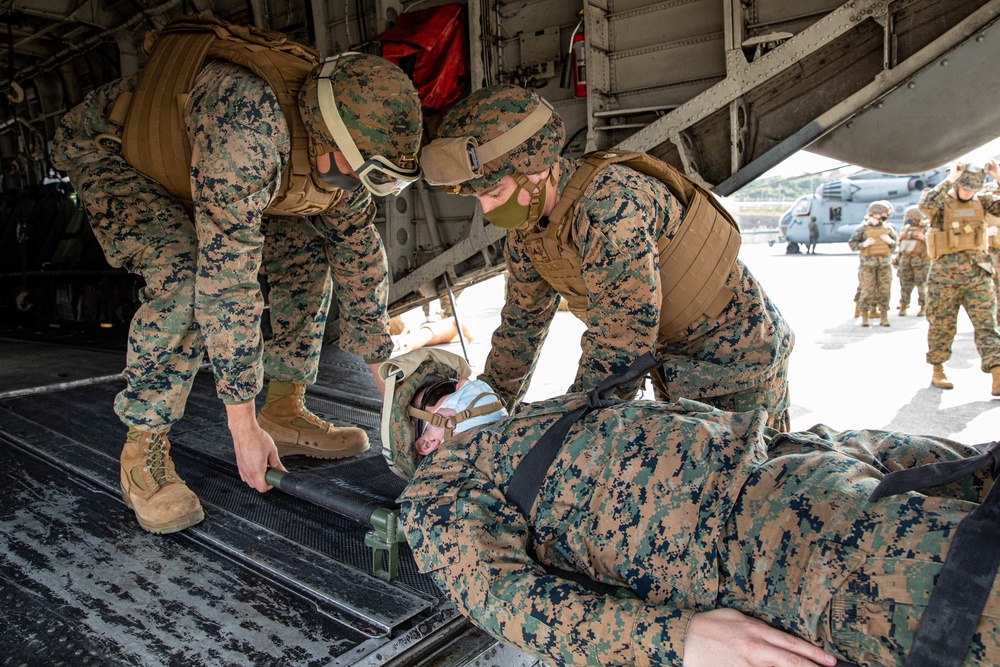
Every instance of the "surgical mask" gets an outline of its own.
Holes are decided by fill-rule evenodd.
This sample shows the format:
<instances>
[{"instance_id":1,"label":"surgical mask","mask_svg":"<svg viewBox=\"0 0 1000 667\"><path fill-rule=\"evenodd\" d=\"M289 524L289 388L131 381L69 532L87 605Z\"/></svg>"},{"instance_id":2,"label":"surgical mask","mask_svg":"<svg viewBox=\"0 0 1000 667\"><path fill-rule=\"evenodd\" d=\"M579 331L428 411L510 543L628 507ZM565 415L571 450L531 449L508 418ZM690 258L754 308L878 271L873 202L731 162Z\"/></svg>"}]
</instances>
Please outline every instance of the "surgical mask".
<instances>
[{"instance_id":1,"label":"surgical mask","mask_svg":"<svg viewBox=\"0 0 1000 667\"><path fill-rule=\"evenodd\" d=\"M477 380L470 380L457 390L448 396L441 404L438 409L449 408L457 413L453 419L455 424L454 433L459 433L509 416L491 387L483 381ZM499 409L483 414L463 417L462 413L473 408L483 408L492 404L499 405Z\"/></svg>"},{"instance_id":2,"label":"surgical mask","mask_svg":"<svg viewBox=\"0 0 1000 667\"><path fill-rule=\"evenodd\" d=\"M547 179L536 185L522 174L518 174L515 179L517 186L510 197L502 204L484 215L488 222L497 227L504 229L511 230L524 226L530 226L542 218L545 203ZM522 189L528 191L532 195L529 204L521 205L518 201L518 195Z\"/></svg>"}]
</instances>

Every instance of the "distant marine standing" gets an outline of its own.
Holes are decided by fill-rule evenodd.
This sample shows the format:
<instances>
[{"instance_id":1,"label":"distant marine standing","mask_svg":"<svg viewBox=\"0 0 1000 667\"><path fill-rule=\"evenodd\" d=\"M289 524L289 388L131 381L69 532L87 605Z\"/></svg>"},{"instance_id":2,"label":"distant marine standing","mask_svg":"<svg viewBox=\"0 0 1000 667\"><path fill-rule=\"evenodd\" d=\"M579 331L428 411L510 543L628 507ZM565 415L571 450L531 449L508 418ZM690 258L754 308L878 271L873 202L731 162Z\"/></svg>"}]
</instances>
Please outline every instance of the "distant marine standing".
<instances>
[{"instance_id":1,"label":"distant marine standing","mask_svg":"<svg viewBox=\"0 0 1000 667\"><path fill-rule=\"evenodd\" d=\"M858 305L861 311L862 321L861 325L867 327L872 309L877 308L881 317L880 322L882 326L889 326L888 311L891 293L892 271L890 256L898 242L898 235L894 227L886 221L893 211L893 204L884 200L877 200L868 206L866 218L854 231L849 241L850 248L860 252Z\"/></svg>"},{"instance_id":2,"label":"distant marine standing","mask_svg":"<svg viewBox=\"0 0 1000 667\"><path fill-rule=\"evenodd\" d=\"M901 289L898 315L905 316L910 303L911 292L916 289L919 309L917 316L925 315L926 297L926 281L930 266L930 258L927 252L926 237L928 230L928 224L921 213L918 206L909 206L904 213L904 223L899 235L898 253L894 259Z\"/></svg>"},{"instance_id":3,"label":"distant marine standing","mask_svg":"<svg viewBox=\"0 0 1000 667\"><path fill-rule=\"evenodd\" d=\"M1000 216L987 215L987 225L986 230L988 241L988 251L990 255L993 269L993 278L994 290L997 301L996 310L996 315L999 327L1000 325Z\"/></svg>"},{"instance_id":4,"label":"distant marine standing","mask_svg":"<svg viewBox=\"0 0 1000 667\"><path fill-rule=\"evenodd\" d=\"M1000 334L997 330L996 297L993 280L994 268L987 248L986 215L1000 215L1000 195L990 193L976 194L984 185L986 175L1000 180L1000 169L991 159L983 170L957 162L948 179L923 194L919 208L930 220L931 228L927 238L929 253L932 259L928 280L928 343L927 362L933 366L932 383L939 388L950 389L954 386L945 375L943 364L950 358L952 344L956 333L958 309L964 307L974 327L974 341L981 358L981 370L992 374L992 395L1000 397Z\"/></svg>"}]
</instances>

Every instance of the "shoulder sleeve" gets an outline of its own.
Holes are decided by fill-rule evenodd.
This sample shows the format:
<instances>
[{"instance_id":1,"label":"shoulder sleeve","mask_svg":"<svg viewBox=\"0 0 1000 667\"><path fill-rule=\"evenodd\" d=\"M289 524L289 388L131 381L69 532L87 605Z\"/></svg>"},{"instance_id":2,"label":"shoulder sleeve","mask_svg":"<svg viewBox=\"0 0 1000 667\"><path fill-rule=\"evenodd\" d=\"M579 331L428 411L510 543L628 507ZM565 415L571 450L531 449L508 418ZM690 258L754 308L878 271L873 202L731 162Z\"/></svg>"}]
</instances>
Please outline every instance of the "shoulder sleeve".
<instances>
[{"instance_id":1,"label":"shoulder sleeve","mask_svg":"<svg viewBox=\"0 0 1000 667\"><path fill-rule=\"evenodd\" d=\"M337 204L319 216L319 226L326 234L331 272L340 309L340 347L350 353L362 357L368 363L374 363L388 359L392 351L387 310L388 298L388 262L382 241L373 223L376 208L368 191L363 186L353 193L349 193Z\"/></svg>"},{"instance_id":2,"label":"shoulder sleeve","mask_svg":"<svg viewBox=\"0 0 1000 667\"><path fill-rule=\"evenodd\" d=\"M186 122L192 148L191 177L198 258L196 318L203 331L216 379L218 394L226 404L249 401L260 389L262 376L260 322L262 303L257 276L261 264L263 240L261 218L278 187L288 148L288 128L272 90L259 78L245 76L240 68L226 68L217 63L202 74L190 99ZM250 124L248 118L260 121Z\"/></svg>"},{"instance_id":3,"label":"shoulder sleeve","mask_svg":"<svg viewBox=\"0 0 1000 667\"><path fill-rule=\"evenodd\" d=\"M509 232L504 243L507 270L505 302L501 312L501 322L493 335L491 348L481 378L494 388L509 408L522 400L527 390L550 324L558 307L560 296L535 270L518 232Z\"/></svg>"},{"instance_id":4,"label":"shoulder sleeve","mask_svg":"<svg viewBox=\"0 0 1000 667\"><path fill-rule=\"evenodd\" d=\"M658 238L671 233L686 212L661 182L619 165L605 169L587 189L575 213L574 230L579 245L583 277L587 290L586 330L581 339L582 356L576 379L570 391L584 391L593 388L610 375L624 372L636 358L647 352L655 352L660 319L663 290L660 279Z\"/></svg>"}]
</instances>

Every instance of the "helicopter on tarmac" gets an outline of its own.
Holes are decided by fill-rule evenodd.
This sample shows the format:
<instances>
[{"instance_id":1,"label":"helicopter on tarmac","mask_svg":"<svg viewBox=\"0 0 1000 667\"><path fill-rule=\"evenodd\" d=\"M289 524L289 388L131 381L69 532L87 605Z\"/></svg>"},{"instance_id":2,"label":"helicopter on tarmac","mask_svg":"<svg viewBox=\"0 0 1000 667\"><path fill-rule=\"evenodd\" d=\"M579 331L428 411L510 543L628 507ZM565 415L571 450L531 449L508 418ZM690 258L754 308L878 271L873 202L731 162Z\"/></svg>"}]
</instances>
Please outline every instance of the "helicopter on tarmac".
<instances>
[{"instance_id":1,"label":"helicopter on tarmac","mask_svg":"<svg viewBox=\"0 0 1000 667\"><path fill-rule=\"evenodd\" d=\"M899 231L903 222L903 213L907 207L918 203L924 189L935 186L947 177L948 170L944 166L930 171L909 175L893 175L869 171L862 171L845 178L822 184L812 194L800 196L788 210L783 213L779 221L780 237L787 242L786 251L789 255L801 252L798 244L809 244L809 219L815 218L819 228L818 244L847 242L857 226L864 219L869 203L878 200L887 200L893 204L894 211L889 220Z\"/></svg>"}]
</instances>

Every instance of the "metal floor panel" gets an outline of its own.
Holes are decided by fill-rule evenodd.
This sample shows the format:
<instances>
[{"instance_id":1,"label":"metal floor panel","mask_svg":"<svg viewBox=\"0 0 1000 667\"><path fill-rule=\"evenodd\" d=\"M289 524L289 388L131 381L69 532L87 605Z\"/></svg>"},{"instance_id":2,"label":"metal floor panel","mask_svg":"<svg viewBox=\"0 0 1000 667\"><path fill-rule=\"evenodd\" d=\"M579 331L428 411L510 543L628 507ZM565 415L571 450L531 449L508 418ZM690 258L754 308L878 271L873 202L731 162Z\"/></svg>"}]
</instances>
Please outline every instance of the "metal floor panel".
<instances>
[{"instance_id":1,"label":"metal floor panel","mask_svg":"<svg viewBox=\"0 0 1000 667\"><path fill-rule=\"evenodd\" d=\"M118 495L118 458L126 431L111 408L123 380L97 377L87 386L5 397L0 386L0 455L12 462L0 477L0 610L0 661L0 665L235 664L377 664L406 655L407 638L452 627L459 616L429 578L419 573L405 544L400 545L400 576L391 584L372 575L372 551L363 543L367 527L277 490L258 495L239 479L223 405L216 396L212 374L203 370L195 380L184 418L171 430L172 454L181 475L202 500L207 516L203 523L175 535L159 536L143 532ZM377 403L365 394L371 381L367 368L335 350L325 372L337 388L306 398L312 410L339 425L357 425L368 431L373 447L361 456L335 462L293 456L282 461L292 473L313 483L349 489L390 508L403 486L379 455ZM66 358L71 373L81 375L87 359ZM35 355L39 349L29 345L20 349Z\"/></svg>"},{"instance_id":2,"label":"metal floor panel","mask_svg":"<svg viewBox=\"0 0 1000 667\"><path fill-rule=\"evenodd\" d=\"M314 604L180 535L155 536L140 529L124 504L75 480L60 469L1 441L0 454L6 463L0 470L0 606L0 653L3 665L124 665L179 664L245 665L284 664L323 665L370 637L317 610Z\"/></svg>"}]
</instances>

